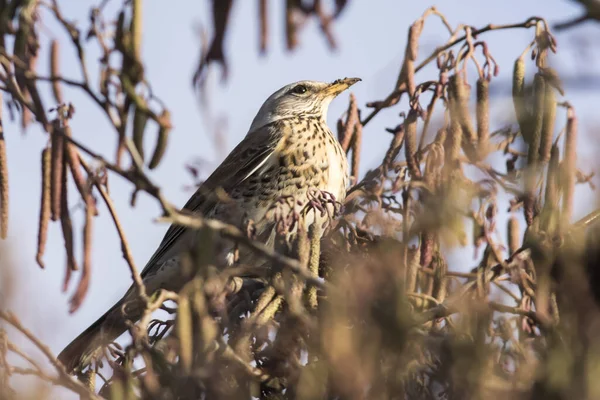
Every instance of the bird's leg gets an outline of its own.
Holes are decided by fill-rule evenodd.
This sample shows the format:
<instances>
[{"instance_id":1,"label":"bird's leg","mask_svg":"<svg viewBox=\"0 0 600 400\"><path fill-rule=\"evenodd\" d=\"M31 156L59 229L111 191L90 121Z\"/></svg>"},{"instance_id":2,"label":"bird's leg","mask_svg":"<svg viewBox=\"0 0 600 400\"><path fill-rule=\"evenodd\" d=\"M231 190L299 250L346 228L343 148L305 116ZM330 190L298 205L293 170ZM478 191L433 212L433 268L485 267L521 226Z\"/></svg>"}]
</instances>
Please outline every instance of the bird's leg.
<instances>
[{"instance_id":1,"label":"bird's leg","mask_svg":"<svg viewBox=\"0 0 600 400\"><path fill-rule=\"evenodd\" d=\"M166 320L166 321L155 319L149 323L147 331L149 338L152 343L162 339L166 333L174 324L175 320ZM152 330L156 330L152 336L151 332Z\"/></svg>"},{"instance_id":2,"label":"bird's leg","mask_svg":"<svg viewBox=\"0 0 600 400\"><path fill-rule=\"evenodd\" d=\"M177 312L177 308L175 307L169 307L163 304L163 305L160 306L160 309L167 312L167 313L171 315L176 313Z\"/></svg>"}]
</instances>

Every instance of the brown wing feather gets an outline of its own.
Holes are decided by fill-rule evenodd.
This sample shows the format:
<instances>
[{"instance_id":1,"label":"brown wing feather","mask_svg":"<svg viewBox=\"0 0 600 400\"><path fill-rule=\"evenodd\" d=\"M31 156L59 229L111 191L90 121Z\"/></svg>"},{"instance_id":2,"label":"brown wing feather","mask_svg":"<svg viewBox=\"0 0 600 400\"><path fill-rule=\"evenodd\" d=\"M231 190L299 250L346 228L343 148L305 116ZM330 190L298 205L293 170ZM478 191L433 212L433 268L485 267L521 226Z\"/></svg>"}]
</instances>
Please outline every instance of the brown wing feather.
<instances>
[{"instance_id":1,"label":"brown wing feather","mask_svg":"<svg viewBox=\"0 0 600 400\"><path fill-rule=\"evenodd\" d=\"M281 136L280 122L274 122L249 134L236 146L219 166L197 190L186 203L182 210L202 215L208 215L218 201L215 192L217 188L222 188L227 194L243 180L247 178L249 174L258 172L257 168L268 157L272 154ZM186 230L186 228L178 225L171 225L167 231L157 250L150 259L142 272L142 278L148 274L152 267L162 261L161 259Z\"/></svg>"},{"instance_id":2,"label":"brown wing feather","mask_svg":"<svg viewBox=\"0 0 600 400\"><path fill-rule=\"evenodd\" d=\"M265 158L272 154L281 135L280 123L273 123L247 135L188 201L182 209L206 216L215 206L217 199L214 194L216 188L221 187L227 193L250 175L260 172L260 165L264 162ZM121 312L121 307L124 301L132 294L134 289L133 284L124 297L85 331L70 343L59 355L59 360L67 367L68 373L86 365L97 348L117 338L126 328ZM173 249L186 230L182 226L171 225L158 248L148 262L142 273L142 277L150 275L158 269L156 268ZM128 317L135 320L139 318L143 308L129 306L128 311Z\"/></svg>"}]
</instances>

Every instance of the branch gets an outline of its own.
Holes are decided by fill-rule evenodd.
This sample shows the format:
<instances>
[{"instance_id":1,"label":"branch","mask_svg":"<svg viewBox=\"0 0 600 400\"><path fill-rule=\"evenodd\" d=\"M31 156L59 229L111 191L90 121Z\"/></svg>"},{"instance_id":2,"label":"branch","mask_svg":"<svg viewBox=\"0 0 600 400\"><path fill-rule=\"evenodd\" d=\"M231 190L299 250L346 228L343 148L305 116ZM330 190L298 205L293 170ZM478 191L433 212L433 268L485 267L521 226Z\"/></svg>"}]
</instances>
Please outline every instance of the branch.
<instances>
[{"instance_id":1,"label":"branch","mask_svg":"<svg viewBox=\"0 0 600 400\"><path fill-rule=\"evenodd\" d=\"M22 325L16 316L9 312L0 311L0 318L16 329L29 339L44 355L58 373L58 379L53 379L49 377L49 380L56 385L60 385L73 391L84 398L101 400L100 398L90 391L81 383L72 378L66 371L64 367L51 352L47 345L44 344L27 329ZM34 371L30 371L35 375L40 376L39 371Z\"/></svg>"}]
</instances>

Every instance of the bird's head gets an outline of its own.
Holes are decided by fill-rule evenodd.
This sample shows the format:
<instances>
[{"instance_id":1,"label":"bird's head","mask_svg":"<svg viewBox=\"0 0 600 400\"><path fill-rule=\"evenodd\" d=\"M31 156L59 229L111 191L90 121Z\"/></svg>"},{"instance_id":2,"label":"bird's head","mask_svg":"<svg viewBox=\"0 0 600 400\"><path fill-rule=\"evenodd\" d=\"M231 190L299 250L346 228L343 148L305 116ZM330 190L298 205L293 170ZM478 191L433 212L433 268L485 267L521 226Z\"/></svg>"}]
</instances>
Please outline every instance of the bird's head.
<instances>
[{"instance_id":1,"label":"bird's head","mask_svg":"<svg viewBox=\"0 0 600 400\"><path fill-rule=\"evenodd\" d=\"M360 78L346 78L336 80L330 83L314 81L301 81L286 85L272 94L263 104L253 121L249 131L252 132L272 122L301 115L321 117L325 119L327 115L328 106L335 97L357 82L361 80Z\"/></svg>"}]
</instances>

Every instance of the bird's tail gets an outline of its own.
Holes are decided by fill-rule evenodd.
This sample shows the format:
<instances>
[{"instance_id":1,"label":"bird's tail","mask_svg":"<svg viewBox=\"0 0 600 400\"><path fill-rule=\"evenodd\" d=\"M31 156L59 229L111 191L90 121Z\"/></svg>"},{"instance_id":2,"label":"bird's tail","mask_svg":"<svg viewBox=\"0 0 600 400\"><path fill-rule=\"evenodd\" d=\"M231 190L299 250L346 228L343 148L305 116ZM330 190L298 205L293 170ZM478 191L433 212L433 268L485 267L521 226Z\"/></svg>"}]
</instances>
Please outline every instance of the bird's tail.
<instances>
[{"instance_id":1,"label":"bird's tail","mask_svg":"<svg viewBox=\"0 0 600 400\"><path fill-rule=\"evenodd\" d=\"M126 318L136 321L139 317L137 312L140 307L134 307L131 311L128 303L127 317L125 318L121 310L124 300L122 299L90 326L61 351L57 359L65 366L68 373L72 373L85 367L90 364L94 357L97 350L111 343L123 333L127 329Z\"/></svg>"}]
</instances>

